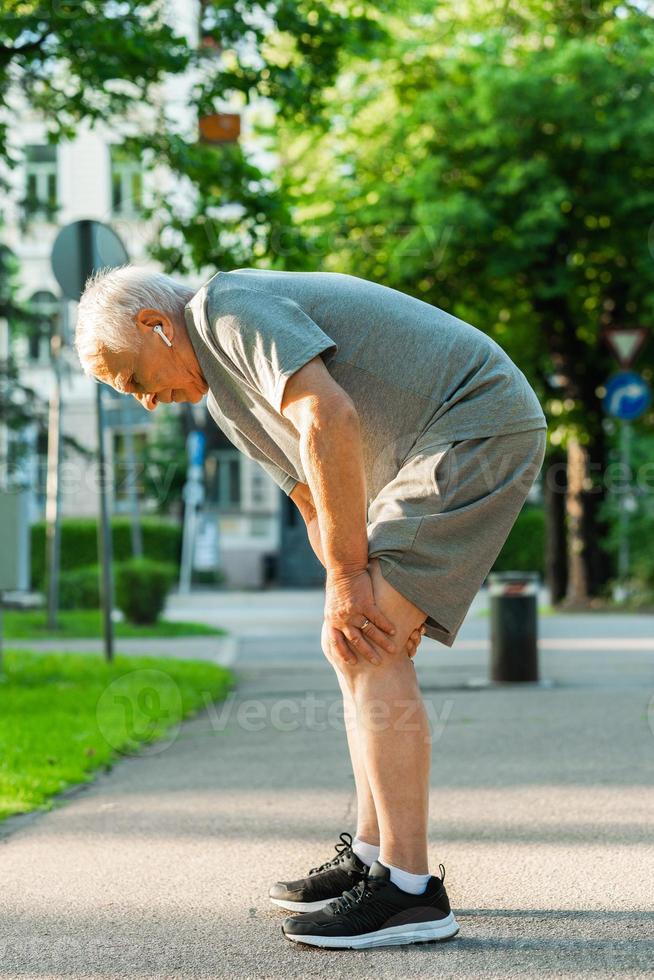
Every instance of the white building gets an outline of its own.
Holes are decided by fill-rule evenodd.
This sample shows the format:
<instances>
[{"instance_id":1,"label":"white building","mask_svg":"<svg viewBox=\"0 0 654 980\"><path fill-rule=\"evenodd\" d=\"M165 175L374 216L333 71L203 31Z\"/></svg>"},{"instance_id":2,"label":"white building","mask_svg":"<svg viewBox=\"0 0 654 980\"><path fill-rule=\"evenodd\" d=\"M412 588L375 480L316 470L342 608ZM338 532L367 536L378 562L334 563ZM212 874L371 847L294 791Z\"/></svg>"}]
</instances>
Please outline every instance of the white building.
<instances>
[{"instance_id":1,"label":"white building","mask_svg":"<svg viewBox=\"0 0 654 980\"><path fill-rule=\"evenodd\" d=\"M142 173L137 163L121 156L119 132L81 127L73 141L48 145L46 122L24 105L17 105L12 124L12 141L24 161L8 175L12 186L0 238L19 260L21 297L43 313L43 336L39 338L13 337L13 349L22 366L21 378L48 399L54 387L49 335L57 316L74 325L75 304L63 302L49 262L54 241L61 227L79 219L94 219L111 225L126 245L131 262L155 267L145 256L150 231L138 213L154 179L159 187L166 175ZM271 564L263 558L279 551L281 491L258 464L236 451L209 418L209 432L215 430L215 442L208 444L206 467L206 506L202 520L204 546L197 549L206 562L211 554L211 528L218 529L219 564L231 586L260 586ZM124 513L128 505L124 468L125 430L128 426L134 437L138 469L145 442L153 436L156 413L148 413L127 395L110 398L108 389L106 403L112 405L106 450L113 467L112 513ZM62 426L64 433L92 452L96 448L95 383L83 374L70 347L63 355ZM68 448L65 453L61 484L62 516L95 516L98 512L97 469L95 462ZM26 437L32 439L32 519L42 519L45 505L46 439L34 431ZM170 99L171 114L190 132L197 132L197 120L186 98L188 87L178 77L170 88L162 85L161 98ZM179 0L180 11L186 18L192 6ZM145 499L141 501L144 512L153 504ZM248 138L246 114L241 131ZM204 422L208 417L205 409L200 415Z\"/></svg>"}]
</instances>

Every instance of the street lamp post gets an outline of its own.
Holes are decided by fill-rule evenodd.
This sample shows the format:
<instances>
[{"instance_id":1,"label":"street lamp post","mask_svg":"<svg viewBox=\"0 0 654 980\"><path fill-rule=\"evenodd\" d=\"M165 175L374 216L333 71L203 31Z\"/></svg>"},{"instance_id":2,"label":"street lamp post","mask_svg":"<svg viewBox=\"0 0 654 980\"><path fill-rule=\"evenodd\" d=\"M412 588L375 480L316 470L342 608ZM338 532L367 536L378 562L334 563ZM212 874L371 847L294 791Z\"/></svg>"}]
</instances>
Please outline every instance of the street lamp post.
<instances>
[{"instance_id":1,"label":"street lamp post","mask_svg":"<svg viewBox=\"0 0 654 980\"><path fill-rule=\"evenodd\" d=\"M89 276L102 269L109 269L124 264L129 258L120 239L111 228L97 221L81 220L67 225L59 232L53 247L51 261L54 274L65 296L79 302ZM106 661L113 660L113 625L112 621L113 603L112 548L108 498L108 483L105 450L105 424L102 383L96 383L96 406L98 453L98 481L100 512L98 526L98 546L101 569L101 588L104 652Z\"/></svg>"}]
</instances>

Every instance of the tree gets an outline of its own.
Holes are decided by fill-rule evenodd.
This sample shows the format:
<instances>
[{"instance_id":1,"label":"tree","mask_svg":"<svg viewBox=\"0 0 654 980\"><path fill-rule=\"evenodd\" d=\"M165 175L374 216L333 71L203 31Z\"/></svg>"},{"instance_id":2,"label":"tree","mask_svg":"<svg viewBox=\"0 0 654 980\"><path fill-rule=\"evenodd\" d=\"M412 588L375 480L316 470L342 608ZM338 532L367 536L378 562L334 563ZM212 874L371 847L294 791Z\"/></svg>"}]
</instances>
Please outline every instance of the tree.
<instances>
[{"instance_id":1,"label":"tree","mask_svg":"<svg viewBox=\"0 0 654 980\"><path fill-rule=\"evenodd\" d=\"M191 96L200 118L211 115L225 101L238 110L257 101L261 116L272 113L276 120L292 120L295 126L325 126L326 95L345 58L363 54L386 34L378 22L379 11L389 4L343 0L339 4L310 0L277 0L269 4L251 3L234 4L232 0L203 0L200 28L201 43L192 60L195 80ZM170 272L192 272L242 266L255 262L279 268L307 268L311 265L300 228L296 228L280 175L258 165L238 141L214 145L198 138L197 133L177 129L162 118L144 138L141 134L126 140L126 149L151 165L162 161L178 186L188 190L188 199L182 207L167 189L156 197L146 216L155 218L159 229L153 254Z\"/></svg>"},{"instance_id":2,"label":"tree","mask_svg":"<svg viewBox=\"0 0 654 980\"><path fill-rule=\"evenodd\" d=\"M78 122L117 119L148 92L151 85L167 71L181 71L188 62L186 43L161 21L153 3L128 2L119 6L91 0L84 7L88 16L81 21L78 3L16 2L12 0L0 0L0 186L7 191L6 171L19 163L21 148L12 143L11 120L18 93L44 115L52 141L73 137ZM0 367L0 389L4 390L0 412L3 424L14 431L44 415L44 408L35 393L21 386L17 367L11 356ZM40 328L38 320L17 298L17 265L5 248L0 256L0 319L9 323L14 334ZM0 210L0 226L5 215ZM129 80L117 84L116 79Z\"/></svg>"},{"instance_id":3,"label":"tree","mask_svg":"<svg viewBox=\"0 0 654 980\"><path fill-rule=\"evenodd\" d=\"M17 299L17 262L9 249L0 245L0 336L1 340L0 361L0 489L5 488L9 477L14 474L21 461L25 448L20 442L9 438L9 433L18 431L33 421L44 422L47 407L35 391L22 383L5 333L10 322L26 333L34 329L34 319Z\"/></svg>"},{"instance_id":4,"label":"tree","mask_svg":"<svg viewBox=\"0 0 654 980\"><path fill-rule=\"evenodd\" d=\"M42 113L53 139L72 138L80 121L115 123L141 102L151 98L153 86L168 73L180 73L188 67L191 55L187 42L164 21L162 4L150 0L130 0L117 4L101 0L87 0L82 4L67 0L51 3L46 0L0 0L0 104L5 111L9 109L13 89L20 89L31 106ZM6 117L0 130L0 159L10 159L9 123Z\"/></svg>"},{"instance_id":5,"label":"tree","mask_svg":"<svg viewBox=\"0 0 654 980\"><path fill-rule=\"evenodd\" d=\"M569 2L537 5L555 15L548 23L533 13L534 4L525 4L497 28L489 15L475 23L461 19L446 33L439 13L420 12L387 25L392 45L378 44L376 60L352 62L334 91L330 130L315 134L286 127L276 132L286 165L288 194L296 201L297 217L323 267L357 271L452 311L493 335L524 369L547 404L552 448L568 453L568 573L575 601L600 592L612 570L602 543L606 530L601 514L607 449L601 404L602 386L614 365L599 336L604 325L647 323L654 312L654 268L646 234L654 208L654 22L634 6L591 3L584 18ZM643 371L652 375L652 351Z\"/></svg>"},{"instance_id":6,"label":"tree","mask_svg":"<svg viewBox=\"0 0 654 980\"><path fill-rule=\"evenodd\" d=\"M157 227L152 253L169 271L194 272L221 265L240 265L254 261L299 264L304 253L299 241L284 255L275 244L291 219L282 195L268 175L251 162L239 144L214 146L200 141L195 113L191 112L192 126L180 126L163 97L162 82L178 76L180 86L193 79L187 94L199 117L214 112L217 103L236 100L239 106L257 97L266 99L282 116L319 121L323 91L336 74L342 50L362 50L369 38L381 35L370 13L376 5L342 0L337 13L329 3L285 0L265 4L216 0L201 0L200 43L181 35L165 18L165 5L158 0L86 0L82 3L65 0L0 0L0 189L6 189L3 172L19 163L20 149L11 143L11 120L18 96L43 115L51 142L73 138L80 123L106 125L126 133L125 146L146 168L167 167L173 186L184 186L185 195L170 194L170 186L156 196L150 211ZM16 302L16 292L0 255L0 320L8 320L14 329L29 322L29 312ZM18 410L16 367L8 364L0 372L3 420L17 428L28 420Z\"/></svg>"}]
</instances>

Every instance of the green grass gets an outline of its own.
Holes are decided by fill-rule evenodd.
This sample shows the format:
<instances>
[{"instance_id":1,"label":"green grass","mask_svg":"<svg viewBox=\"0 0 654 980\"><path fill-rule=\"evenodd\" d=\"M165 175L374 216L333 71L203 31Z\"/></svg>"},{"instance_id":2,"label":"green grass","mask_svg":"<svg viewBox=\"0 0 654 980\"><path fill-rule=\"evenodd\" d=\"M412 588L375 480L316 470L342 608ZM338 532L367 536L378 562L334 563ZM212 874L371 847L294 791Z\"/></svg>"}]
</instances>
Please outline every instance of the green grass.
<instances>
[{"instance_id":1,"label":"green grass","mask_svg":"<svg viewBox=\"0 0 654 980\"><path fill-rule=\"evenodd\" d=\"M102 636L101 610L80 610L60 611L58 618L59 628L54 631L48 629L46 625L47 614L45 610L36 610L22 611L8 610L3 613L3 631L6 639L85 639ZM224 635L227 631L199 623L161 620L155 624L147 626L136 626L126 622L114 623L115 634L117 638L166 638L184 636Z\"/></svg>"},{"instance_id":2,"label":"green grass","mask_svg":"<svg viewBox=\"0 0 654 980\"><path fill-rule=\"evenodd\" d=\"M150 751L163 750L176 733L177 722L211 702L224 698L232 683L232 675L225 668L206 662L144 657L119 657L110 665L96 655L63 653L49 654L7 650L4 659L4 673L0 682L0 819L50 805L51 798L72 785L92 780L94 770L108 768L119 755L134 753L159 740L164 740Z\"/></svg>"}]
</instances>

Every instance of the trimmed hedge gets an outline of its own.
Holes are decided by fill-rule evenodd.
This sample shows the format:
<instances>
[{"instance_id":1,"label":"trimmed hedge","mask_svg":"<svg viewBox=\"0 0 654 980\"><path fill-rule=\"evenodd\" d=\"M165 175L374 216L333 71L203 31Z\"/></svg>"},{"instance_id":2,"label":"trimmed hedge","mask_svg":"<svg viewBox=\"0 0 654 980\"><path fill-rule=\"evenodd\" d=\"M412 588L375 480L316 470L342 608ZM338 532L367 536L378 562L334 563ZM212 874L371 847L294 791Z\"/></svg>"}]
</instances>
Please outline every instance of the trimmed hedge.
<instances>
[{"instance_id":1,"label":"trimmed hedge","mask_svg":"<svg viewBox=\"0 0 654 980\"><path fill-rule=\"evenodd\" d=\"M100 602L99 566L96 564L60 573L59 586L59 608L63 610L84 609L99 609Z\"/></svg>"},{"instance_id":2,"label":"trimmed hedge","mask_svg":"<svg viewBox=\"0 0 654 980\"><path fill-rule=\"evenodd\" d=\"M115 596L117 605L129 622L138 625L152 624L156 622L164 608L167 596L175 579L176 569L172 564L152 561L147 559L134 559L116 564Z\"/></svg>"},{"instance_id":3,"label":"trimmed hedge","mask_svg":"<svg viewBox=\"0 0 654 980\"><path fill-rule=\"evenodd\" d=\"M68 572L98 563L97 540L97 523L95 519L68 518L61 521L61 573ZM144 518L141 522L144 552L148 559L179 565L181 550L182 530L180 524L155 518ZM45 569L45 522L37 522L31 528L32 572L32 588L39 590L44 589ZM130 518L117 517L112 519L113 558L116 562L132 559Z\"/></svg>"},{"instance_id":4,"label":"trimmed hedge","mask_svg":"<svg viewBox=\"0 0 654 980\"><path fill-rule=\"evenodd\" d=\"M533 506L526 506L520 513L494 566L492 571L531 571L538 572L543 576L545 572L545 515L543 509Z\"/></svg>"},{"instance_id":5,"label":"trimmed hedge","mask_svg":"<svg viewBox=\"0 0 654 980\"><path fill-rule=\"evenodd\" d=\"M151 624L156 622L165 605L166 598L176 578L177 570L175 564L150 561L146 559L132 559L113 563L115 605L122 611L127 620L135 624ZM97 564L61 573L59 605L60 610L98 609L100 605L100 569Z\"/></svg>"}]
</instances>

